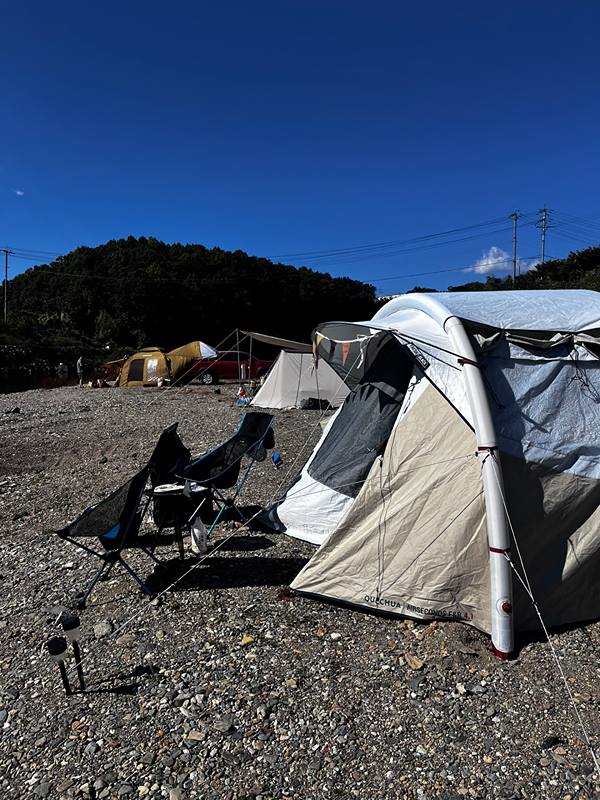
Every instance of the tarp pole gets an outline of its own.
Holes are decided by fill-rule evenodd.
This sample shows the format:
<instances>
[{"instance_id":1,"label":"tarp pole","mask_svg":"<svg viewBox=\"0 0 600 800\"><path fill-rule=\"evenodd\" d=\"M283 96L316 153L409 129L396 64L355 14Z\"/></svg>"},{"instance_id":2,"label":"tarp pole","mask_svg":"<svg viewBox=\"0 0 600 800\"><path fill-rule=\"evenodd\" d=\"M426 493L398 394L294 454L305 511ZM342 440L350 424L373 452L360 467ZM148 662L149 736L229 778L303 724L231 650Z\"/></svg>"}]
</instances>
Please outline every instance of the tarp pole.
<instances>
[{"instance_id":1,"label":"tarp pole","mask_svg":"<svg viewBox=\"0 0 600 800\"><path fill-rule=\"evenodd\" d=\"M514 649L512 578L510 565L506 556L510 548L509 529L505 510L503 482L495 431L482 372L468 336L461 322L457 317L452 316L445 319L444 328L450 339L453 350L461 355L462 369L465 387L472 414L482 474L487 520L491 589L491 632L493 651L501 658L506 658Z\"/></svg>"}]
</instances>

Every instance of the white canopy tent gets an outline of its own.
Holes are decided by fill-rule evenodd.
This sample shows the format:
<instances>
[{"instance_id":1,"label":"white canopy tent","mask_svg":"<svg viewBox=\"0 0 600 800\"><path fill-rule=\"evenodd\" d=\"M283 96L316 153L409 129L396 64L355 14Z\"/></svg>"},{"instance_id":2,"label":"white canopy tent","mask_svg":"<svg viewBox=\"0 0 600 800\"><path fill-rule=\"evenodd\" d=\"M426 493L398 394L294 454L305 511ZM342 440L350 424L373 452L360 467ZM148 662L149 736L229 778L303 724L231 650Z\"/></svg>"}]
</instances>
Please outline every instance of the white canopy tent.
<instances>
[{"instance_id":1,"label":"white canopy tent","mask_svg":"<svg viewBox=\"0 0 600 800\"><path fill-rule=\"evenodd\" d=\"M344 382L325 360L316 365L312 354L282 350L269 372L263 385L251 401L250 405L259 407L276 409L301 407L302 401L314 398L320 401L327 401L334 409L341 405L350 391Z\"/></svg>"},{"instance_id":2,"label":"white canopy tent","mask_svg":"<svg viewBox=\"0 0 600 800\"><path fill-rule=\"evenodd\" d=\"M600 294L584 291L411 294L390 300L370 322L323 324L315 332L315 348L353 390L334 417L301 474L264 519L276 529L322 546L291 585L295 590L367 608L424 619L460 619L491 634L494 649L502 658L513 650L514 632L540 626L528 592L532 593L547 624L554 625L600 617Z\"/></svg>"}]
</instances>

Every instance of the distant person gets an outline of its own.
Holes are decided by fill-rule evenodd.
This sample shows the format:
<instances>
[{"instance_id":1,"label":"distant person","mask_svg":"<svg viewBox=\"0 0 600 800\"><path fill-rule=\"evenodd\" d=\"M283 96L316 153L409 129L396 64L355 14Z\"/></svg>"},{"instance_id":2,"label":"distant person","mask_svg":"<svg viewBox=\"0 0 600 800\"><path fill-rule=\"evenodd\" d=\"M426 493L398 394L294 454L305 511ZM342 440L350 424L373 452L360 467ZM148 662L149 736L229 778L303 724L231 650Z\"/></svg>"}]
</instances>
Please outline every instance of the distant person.
<instances>
[{"instance_id":1,"label":"distant person","mask_svg":"<svg viewBox=\"0 0 600 800\"><path fill-rule=\"evenodd\" d=\"M77 373L79 380L79 386L82 387L83 385L83 361L81 355L78 360L76 365Z\"/></svg>"}]
</instances>

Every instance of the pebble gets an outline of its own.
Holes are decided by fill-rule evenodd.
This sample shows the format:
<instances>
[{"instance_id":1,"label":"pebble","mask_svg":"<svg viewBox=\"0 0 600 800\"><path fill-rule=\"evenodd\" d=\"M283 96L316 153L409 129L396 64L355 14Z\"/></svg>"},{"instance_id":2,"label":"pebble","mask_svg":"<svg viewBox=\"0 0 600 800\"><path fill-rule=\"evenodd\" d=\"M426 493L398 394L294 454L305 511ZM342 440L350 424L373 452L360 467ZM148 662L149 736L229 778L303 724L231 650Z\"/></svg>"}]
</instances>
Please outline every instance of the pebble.
<instances>
[{"instance_id":1,"label":"pebble","mask_svg":"<svg viewBox=\"0 0 600 800\"><path fill-rule=\"evenodd\" d=\"M3 602L0 624L0 784L3 796L111 800L117 797L222 800L327 800L335 798L385 800L441 798L591 798L600 791L600 783L584 746L576 741L575 719L548 649L535 633L511 662L500 662L490 652L489 638L458 623L431 624L366 614L289 593L289 583L315 551L312 545L265 531L248 532L219 523L209 540L209 558L190 573L191 559L180 563L170 530L155 549L168 568L165 572L141 552L126 552L137 573L165 595L154 604L147 601L124 571L115 566L109 581L99 582L85 609L79 610L85 679L91 691L65 696L58 672L43 649L46 639L61 634L60 617L76 612L74 601L90 580L97 563L51 534L92 502L109 493L145 461L164 425L179 419L181 436L194 452L209 450L237 429L242 412L235 404L237 387L222 384L219 406L212 391L196 385L168 393L168 402L151 402L158 394L148 389L90 393L89 411L83 411L76 389L24 393L16 399L24 414L7 416L0 429L0 485L16 487L0 495L5 528L0 543ZM600 681L596 668L600 623L593 623L554 634L564 670L595 742ZM305 441L318 427L319 412L275 412L276 446L290 464L307 456ZM266 503L281 490L282 470L276 472L268 460L254 465L244 502ZM22 507L35 509L35 515L12 519ZM143 535L154 530L150 514L141 527Z\"/></svg>"},{"instance_id":2,"label":"pebble","mask_svg":"<svg viewBox=\"0 0 600 800\"><path fill-rule=\"evenodd\" d=\"M113 626L111 622L106 620L100 622L93 626L93 632L96 638L101 639L105 637L110 636L113 630Z\"/></svg>"},{"instance_id":3,"label":"pebble","mask_svg":"<svg viewBox=\"0 0 600 800\"><path fill-rule=\"evenodd\" d=\"M233 726L233 721L234 719L232 715L227 715L215 721L214 726L215 730L225 733L231 730Z\"/></svg>"}]
</instances>

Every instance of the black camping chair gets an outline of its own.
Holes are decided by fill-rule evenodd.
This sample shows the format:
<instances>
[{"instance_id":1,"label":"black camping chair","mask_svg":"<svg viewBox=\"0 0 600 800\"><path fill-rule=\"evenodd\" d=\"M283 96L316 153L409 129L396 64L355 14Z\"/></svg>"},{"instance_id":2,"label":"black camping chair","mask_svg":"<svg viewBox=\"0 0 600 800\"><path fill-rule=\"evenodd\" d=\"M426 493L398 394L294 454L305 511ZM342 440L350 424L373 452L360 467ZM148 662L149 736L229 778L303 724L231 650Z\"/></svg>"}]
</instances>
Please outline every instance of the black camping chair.
<instances>
[{"instance_id":1,"label":"black camping chair","mask_svg":"<svg viewBox=\"0 0 600 800\"><path fill-rule=\"evenodd\" d=\"M226 509L234 509L243 521L248 522L236 504L237 499L254 463L265 459L267 450L274 446L274 438L271 426L275 416L269 414L248 412L244 416L236 433L228 440L212 451L192 462L181 474L182 479L194 481L208 488L219 510L207 533L209 536ZM233 498L226 498L222 491L232 488L238 484ZM246 456L249 462L244 470L241 463Z\"/></svg>"},{"instance_id":2,"label":"black camping chair","mask_svg":"<svg viewBox=\"0 0 600 800\"><path fill-rule=\"evenodd\" d=\"M174 497L172 492L167 495L156 492L158 488L170 483L181 483L177 476L186 468L190 460L191 453L183 444L177 433L177 421L163 430L148 464L151 484L151 495L153 499L153 516L157 529L150 549L154 552L158 539L164 528L174 528L175 536L179 549L180 559L184 559L184 548L180 520L179 496L183 491L179 491Z\"/></svg>"},{"instance_id":3,"label":"black camping chair","mask_svg":"<svg viewBox=\"0 0 600 800\"><path fill-rule=\"evenodd\" d=\"M189 450L183 444L177 433L178 422L177 421L163 430L156 445L148 464L152 488L162 484L177 480L177 476L186 468L189 463L191 455Z\"/></svg>"},{"instance_id":4,"label":"black camping chair","mask_svg":"<svg viewBox=\"0 0 600 800\"><path fill-rule=\"evenodd\" d=\"M184 548L182 530L183 526L189 528L200 512L204 517L212 506L206 492L197 487L188 488L179 476L184 472L190 460L190 452L183 444L177 433L177 422L163 430L149 463L153 503L153 517L157 528L151 548L153 553L159 537L164 528L174 528L175 536L179 549L180 559L184 560Z\"/></svg>"},{"instance_id":5,"label":"black camping chair","mask_svg":"<svg viewBox=\"0 0 600 800\"><path fill-rule=\"evenodd\" d=\"M161 562L146 548L142 545L138 537L140 525L147 506L140 508L149 474L149 467L147 466L105 499L90 507L75 521L61 530L57 531L57 535L98 558L102 563L79 603L79 607L83 608L94 587L106 569L110 570L115 563L119 563L135 580L147 595L153 594L123 558L123 553L126 549L139 548L155 562L162 567ZM80 540L97 539L102 549L98 551Z\"/></svg>"}]
</instances>

